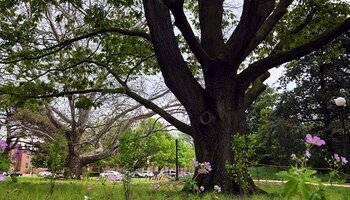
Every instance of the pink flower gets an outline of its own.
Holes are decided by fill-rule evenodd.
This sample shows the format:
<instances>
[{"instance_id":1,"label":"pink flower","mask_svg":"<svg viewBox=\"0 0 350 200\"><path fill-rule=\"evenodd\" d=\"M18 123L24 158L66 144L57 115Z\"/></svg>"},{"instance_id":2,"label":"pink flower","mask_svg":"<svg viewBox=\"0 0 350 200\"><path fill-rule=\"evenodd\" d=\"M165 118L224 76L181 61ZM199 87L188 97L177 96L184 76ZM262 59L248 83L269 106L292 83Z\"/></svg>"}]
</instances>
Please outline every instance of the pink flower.
<instances>
[{"instance_id":1,"label":"pink flower","mask_svg":"<svg viewBox=\"0 0 350 200\"><path fill-rule=\"evenodd\" d=\"M315 136L310 135L312 134L307 134L306 137L306 142L307 144L311 144L319 146L325 145L325 141L320 138L321 137Z\"/></svg>"},{"instance_id":2,"label":"pink flower","mask_svg":"<svg viewBox=\"0 0 350 200\"><path fill-rule=\"evenodd\" d=\"M334 154L334 159L338 161L340 160L340 158L338 154Z\"/></svg>"},{"instance_id":3,"label":"pink flower","mask_svg":"<svg viewBox=\"0 0 350 200\"><path fill-rule=\"evenodd\" d=\"M198 173L201 174L208 174L212 169L211 164L210 166L210 162L204 162L202 163L198 163L199 168L198 169Z\"/></svg>"},{"instance_id":4,"label":"pink flower","mask_svg":"<svg viewBox=\"0 0 350 200\"><path fill-rule=\"evenodd\" d=\"M5 141L0 141L0 149L5 149L8 145Z\"/></svg>"},{"instance_id":5,"label":"pink flower","mask_svg":"<svg viewBox=\"0 0 350 200\"><path fill-rule=\"evenodd\" d=\"M204 192L205 189L204 186L202 186L199 188L201 192Z\"/></svg>"},{"instance_id":6,"label":"pink flower","mask_svg":"<svg viewBox=\"0 0 350 200\"><path fill-rule=\"evenodd\" d=\"M345 157L341 157L341 160L345 166L348 162L348 161Z\"/></svg>"},{"instance_id":7,"label":"pink flower","mask_svg":"<svg viewBox=\"0 0 350 200\"><path fill-rule=\"evenodd\" d=\"M310 158L311 156L311 154L309 150L306 150L305 154L307 158Z\"/></svg>"},{"instance_id":8,"label":"pink flower","mask_svg":"<svg viewBox=\"0 0 350 200\"><path fill-rule=\"evenodd\" d=\"M216 185L215 184L214 189L215 191L219 193L221 192L221 187L220 187Z\"/></svg>"},{"instance_id":9,"label":"pink flower","mask_svg":"<svg viewBox=\"0 0 350 200\"><path fill-rule=\"evenodd\" d=\"M192 162L192 166L197 167L199 166L199 162L195 160L193 161Z\"/></svg>"},{"instance_id":10,"label":"pink flower","mask_svg":"<svg viewBox=\"0 0 350 200\"><path fill-rule=\"evenodd\" d=\"M0 175L0 182L1 182L5 181L7 177L5 176L7 175L1 174Z\"/></svg>"}]
</instances>

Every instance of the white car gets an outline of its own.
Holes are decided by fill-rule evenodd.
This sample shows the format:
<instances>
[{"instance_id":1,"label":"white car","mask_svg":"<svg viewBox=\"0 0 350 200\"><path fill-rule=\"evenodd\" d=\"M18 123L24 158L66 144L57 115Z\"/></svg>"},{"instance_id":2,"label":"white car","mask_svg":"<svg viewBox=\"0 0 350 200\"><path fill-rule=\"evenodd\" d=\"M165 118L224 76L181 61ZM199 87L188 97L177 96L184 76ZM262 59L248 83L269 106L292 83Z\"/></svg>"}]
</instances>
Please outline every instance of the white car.
<instances>
[{"instance_id":1,"label":"white car","mask_svg":"<svg viewBox=\"0 0 350 200\"><path fill-rule=\"evenodd\" d=\"M51 172L49 171L41 171L43 172L39 172L37 175L37 176L42 177L47 177L55 175Z\"/></svg>"},{"instance_id":2,"label":"white car","mask_svg":"<svg viewBox=\"0 0 350 200\"><path fill-rule=\"evenodd\" d=\"M143 177L148 178L149 177L153 177L154 175L154 173L150 171L144 171L143 172L142 171Z\"/></svg>"},{"instance_id":3,"label":"white car","mask_svg":"<svg viewBox=\"0 0 350 200\"><path fill-rule=\"evenodd\" d=\"M176 171L172 170L167 170L169 171L163 171L159 174L169 175L167 176L175 177L176 175Z\"/></svg>"},{"instance_id":4,"label":"white car","mask_svg":"<svg viewBox=\"0 0 350 200\"><path fill-rule=\"evenodd\" d=\"M124 176L125 175L121 173L116 171L105 171L101 173L100 172L100 177L107 177L105 178L112 177L119 177L123 178Z\"/></svg>"}]
</instances>

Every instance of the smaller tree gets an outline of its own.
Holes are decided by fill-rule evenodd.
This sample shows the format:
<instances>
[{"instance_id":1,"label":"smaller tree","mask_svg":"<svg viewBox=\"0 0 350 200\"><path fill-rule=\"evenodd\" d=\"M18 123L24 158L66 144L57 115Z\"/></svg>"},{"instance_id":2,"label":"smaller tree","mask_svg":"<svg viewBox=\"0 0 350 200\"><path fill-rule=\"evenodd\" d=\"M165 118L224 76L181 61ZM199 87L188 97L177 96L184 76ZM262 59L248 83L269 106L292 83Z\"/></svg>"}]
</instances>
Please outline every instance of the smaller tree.
<instances>
[{"instance_id":1,"label":"smaller tree","mask_svg":"<svg viewBox=\"0 0 350 200\"><path fill-rule=\"evenodd\" d=\"M165 128L164 124L151 118L138 125L137 127L129 129L120 136L119 141L119 148L115 158L116 163L120 164L125 169L134 171L135 170L148 167L149 165L156 166L160 169L166 167L175 166L175 141L173 137ZM194 147L185 141L180 139L179 142L179 161L180 167L189 167L194 159Z\"/></svg>"}]
</instances>

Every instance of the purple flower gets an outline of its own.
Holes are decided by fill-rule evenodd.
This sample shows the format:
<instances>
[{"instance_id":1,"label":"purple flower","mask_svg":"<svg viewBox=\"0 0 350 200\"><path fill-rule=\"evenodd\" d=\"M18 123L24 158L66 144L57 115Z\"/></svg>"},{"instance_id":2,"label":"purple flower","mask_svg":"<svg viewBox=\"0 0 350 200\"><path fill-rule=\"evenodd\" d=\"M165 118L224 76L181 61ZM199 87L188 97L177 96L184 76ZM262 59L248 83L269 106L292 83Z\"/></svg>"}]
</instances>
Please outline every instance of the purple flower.
<instances>
[{"instance_id":1,"label":"purple flower","mask_svg":"<svg viewBox=\"0 0 350 200\"><path fill-rule=\"evenodd\" d=\"M192 166L197 167L199 166L199 162L195 160L193 161L192 162Z\"/></svg>"},{"instance_id":2,"label":"purple flower","mask_svg":"<svg viewBox=\"0 0 350 200\"><path fill-rule=\"evenodd\" d=\"M305 154L307 158L310 158L311 156L311 154L309 150L306 150Z\"/></svg>"},{"instance_id":3,"label":"purple flower","mask_svg":"<svg viewBox=\"0 0 350 200\"><path fill-rule=\"evenodd\" d=\"M7 177L5 176L7 175L1 174L0 175L0 182L1 182L5 181Z\"/></svg>"},{"instance_id":4,"label":"purple flower","mask_svg":"<svg viewBox=\"0 0 350 200\"><path fill-rule=\"evenodd\" d=\"M341 160L345 166L348 162L348 161L345 157L341 157Z\"/></svg>"},{"instance_id":5,"label":"purple flower","mask_svg":"<svg viewBox=\"0 0 350 200\"><path fill-rule=\"evenodd\" d=\"M209 173L212 169L210 163L211 162L205 162L203 163L205 170L206 168Z\"/></svg>"},{"instance_id":6,"label":"purple flower","mask_svg":"<svg viewBox=\"0 0 350 200\"><path fill-rule=\"evenodd\" d=\"M214 189L215 191L219 193L221 192L221 187L220 187L216 185L215 184Z\"/></svg>"},{"instance_id":7,"label":"purple flower","mask_svg":"<svg viewBox=\"0 0 350 200\"><path fill-rule=\"evenodd\" d=\"M310 135L312 134L307 134L306 137L306 143L309 144L317 145L318 146L325 145L325 141L320 138L321 137L315 136Z\"/></svg>"},{"instance_id":8,"label":"purple flower","mask_svg":"<svg viewBox=\"0 0 350 200\"><path fill-rule=\"evenodd\" d=\"M340 160L340 158L338 154L334 154L334 159L338 161Z\"/></svg>"},{"instance_id":9,"label":"purple flower","mask_svg":"<svg viewBox=\"0 0 350 200\"><path fill-rule=\"evenodd\" d=\"M199 188L201 192L204 192L205 189L204 186L202 186Z\"/></svg>"},{"instance_id":10,"label":"purple flower","mask_svg":"<svg viewBox=\"0 0 350 200\"><path fill-rule=\"evenodd\" d=\"M5 149L8 145L5 141L0 141L0 149Z\"/></svg>"}]
</instances>

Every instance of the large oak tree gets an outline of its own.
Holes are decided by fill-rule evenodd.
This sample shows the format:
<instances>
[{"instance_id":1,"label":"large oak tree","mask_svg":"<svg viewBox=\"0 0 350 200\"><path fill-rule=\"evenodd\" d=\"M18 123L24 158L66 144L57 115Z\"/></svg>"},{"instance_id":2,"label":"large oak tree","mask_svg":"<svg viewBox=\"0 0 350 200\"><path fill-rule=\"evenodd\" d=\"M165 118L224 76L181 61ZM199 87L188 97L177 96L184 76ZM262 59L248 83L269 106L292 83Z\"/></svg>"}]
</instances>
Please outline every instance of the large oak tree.
<instances>
[{"instance_id":1,"label":"large oak tree","mask_svg":"<svg viewBox=\"0 0 350 200\"><path fill-rule=\"evenodd\" d=\"M96 57L81 53L75 56L85 56L89 58L79 62L88 62L107 70L124 89L125 94L157 113L181 131L193 136L196 152L196 157L199 162L208 161L212 163L212 172L208 175L200 175L197 179L198 183L209 189L218 184L226 193L250 193L258 191L248 173L243 173L246 184L240 184L230 177L225 165L240 159L240 155L233 154L231 150L231 138L235 133L244 134L248 132L246 122L245 111L259 94L265 89L263 82L268 76L269 69L301 57L322 47L350 28L349 3L324 0L295 1L291 0L244 0L239 20L231 21L225 17L231 8L224 0L211 1L207 0L152 0L82 1L34 1L30 4L32 13L38 13L31 18L24 20L29 23L22 23L24 16L5 18L6 22L1 24L2 30L14 28L8 24L15 23L21 27L11 34L2 34L2 41L10 41L1 44L2 63L10 67L20 63L29 65L39 59L44 59L41 65L48 64L46 58L52 59L59 58L60 52L69 51L72 45L84 40L90 40L98 46L100 40L110 42L102 44L104 50L95 52ZM184 123L169 114L151 101L146 100L129 87L127 82L129 74L123 81L120 68L115 67L115 59L120 57L127 58L122 52L131 50L116 46L124 41L139 44L141 40L153 46L160 70L168 87L187 111L190 124ZM41 37L33 37L37 27L31 28L43 15L50 16L47 5L54 5L59 8L55 11L69 16L71 12L62 12L61 4L70 4L68 8L77 10L80 15L74 16L73 22L68 20L66 28L79 19L85 18L72 32L63 31L55 42L49 41L44 33ZM5 10L14 7L12 1L4 1L8 4L0 6ZM191 15L185 15L185 4L194 9ZM56 15L56 22L64 23L61 15ZM231 30L224 34L223 28L231 25ZM2 12L8 13L12 16L19 12ZM21 46L12 49L9 44ZM193 70L193 64L197 65L199 70ZM189 18L194 18L193 25L189 22ZM48 20L51 27L55 20ZM147 69L147 65L141 64L142 69ZM50 33L57 35L54 28ZM199 27L198 34L194 29ZM189 50L183 53L187 46ZM135 37L139 39L129 40Z\"/></svg>"}]
</instances>

